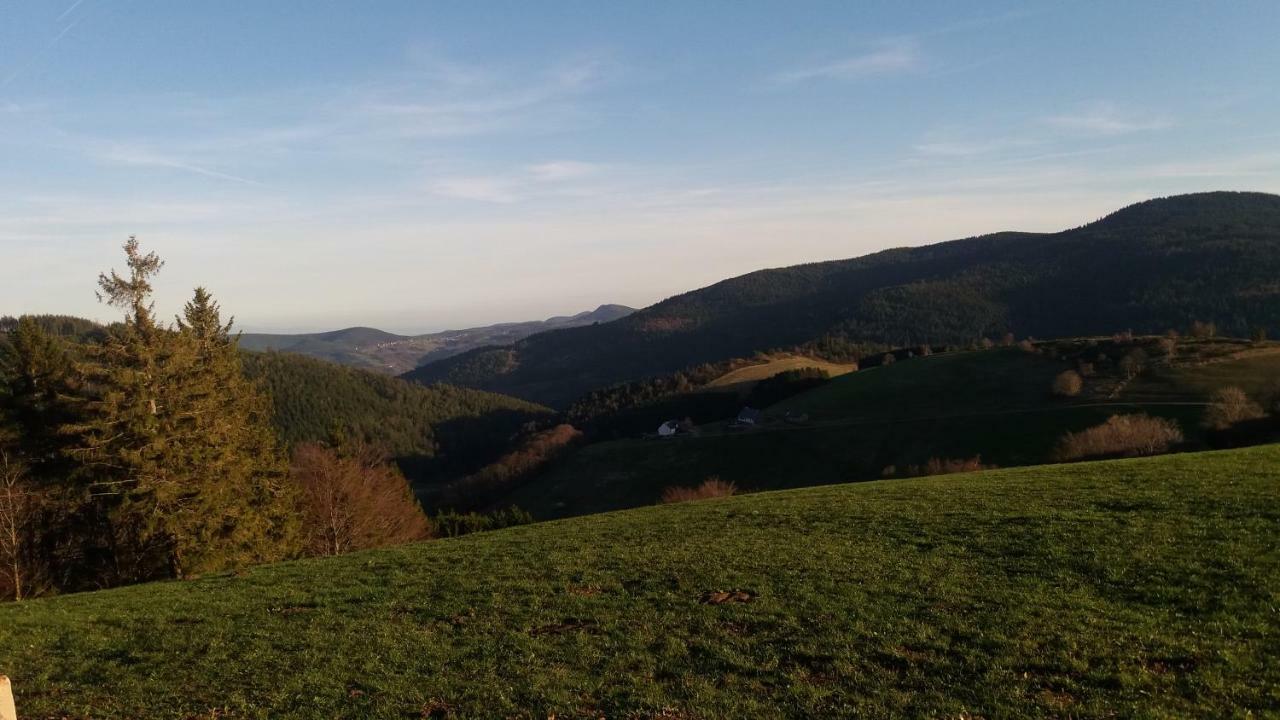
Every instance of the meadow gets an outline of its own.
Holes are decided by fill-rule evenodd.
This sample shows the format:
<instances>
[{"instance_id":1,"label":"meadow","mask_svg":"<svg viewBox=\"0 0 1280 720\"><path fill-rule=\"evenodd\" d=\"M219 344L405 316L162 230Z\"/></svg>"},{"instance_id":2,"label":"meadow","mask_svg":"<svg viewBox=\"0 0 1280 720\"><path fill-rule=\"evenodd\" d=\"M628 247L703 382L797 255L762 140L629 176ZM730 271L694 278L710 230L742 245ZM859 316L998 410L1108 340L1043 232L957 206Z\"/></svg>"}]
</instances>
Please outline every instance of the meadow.
<instances>
[{"instance_id":1,"label":"meadow","mask_svg":"<svg viewBox=\"0 0 1280 720\"><path fill-rule=\"evenodd\" d=\"M1250 449L819 487L608 513L340 557L256 567L242 573L51 598L0 607L0 672L13 677L22 717L523 717L696 718L745 717L1147 717L1266 716L1280 711L1280 618L1280 445Z\"/></svg>"}]
</instances>

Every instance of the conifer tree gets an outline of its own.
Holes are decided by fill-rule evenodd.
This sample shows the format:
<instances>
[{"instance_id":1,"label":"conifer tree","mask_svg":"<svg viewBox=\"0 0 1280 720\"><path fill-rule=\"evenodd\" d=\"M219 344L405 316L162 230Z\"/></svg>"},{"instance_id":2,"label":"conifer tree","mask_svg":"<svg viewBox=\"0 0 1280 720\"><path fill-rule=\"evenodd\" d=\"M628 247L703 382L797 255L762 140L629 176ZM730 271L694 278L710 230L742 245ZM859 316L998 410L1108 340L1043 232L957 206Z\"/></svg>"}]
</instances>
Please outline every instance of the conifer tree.
<instances>
[{"instance_id":1,"label":"conifer tree","mask_svg":"<svg viewBox=\"0 0 1280 720\"><path fill-rule=\"evenodd\" d=\"M67 394L70 390L71 361L67 348L63 342L45 332L33 318L24 317L15 321L0 349L0 421L9 425L15 438L11 444L13 450L21 454L33 472L39 472L44 476L64 474L59 451L61 439L55 429L70 420Z\"/></svg>"},{"instance_id":2,"label":"conifer tree","mask_svg":"<svg viewBox=\"0 0 1280 720\"><path fill-rule=\"evenodd\" d=\"M124 277L113 271L99 277L100 299L127 312L123 324L112 328L102 343L92 346L80 369L85 385L82 418L64 429L77 440L71 454L80 462L79 481L95 505L115 583L187 575L291 555L295 545L289 498L284 495L284 466L267 423L264 401L242 377L235 341L218 318L217 307L205 292L199 291L176 330L157 324L151 299L151 280L163 265L154 253L143 254L132 236L124 246L129 270Z\"/></svg>"},{"instance_id":3,"label":"conifer tree","mask_svg":"<svg viewBox=\"0 0 1280 720\"><path fill-rule=\"evenodd\" d=\"M197 288L177 322L181 372L174 410L177 440L186 452L178 458L192 485L201 489L200 500L185 507L187 540L182 543L183 565L194 573L280 559L295 554L301 544L293 484L288 481L288 468L271 423L271 411L267 396L246 378L241 363L237 337L231 334L232 320L223 325L218 305L204 288Z\"/></svg>"}]
</instances>

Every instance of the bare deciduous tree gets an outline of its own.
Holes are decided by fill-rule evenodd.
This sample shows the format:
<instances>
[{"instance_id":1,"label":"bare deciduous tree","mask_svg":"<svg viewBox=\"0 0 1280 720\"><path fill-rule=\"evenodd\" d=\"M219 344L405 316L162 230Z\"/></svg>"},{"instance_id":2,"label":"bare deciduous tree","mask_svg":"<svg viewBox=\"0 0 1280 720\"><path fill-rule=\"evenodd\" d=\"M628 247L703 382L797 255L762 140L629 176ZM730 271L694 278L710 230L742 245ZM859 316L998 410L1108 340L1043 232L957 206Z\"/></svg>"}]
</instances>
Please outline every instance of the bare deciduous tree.
<instances>
[{"instance_id":1,"label":"bare deciduous tree","mask_svg":"<svg viewBox=\"0 0 1280 720\"><path fill-rule=\"evenodd\" d=\"M337 555L358 550L396 545L428 538L431 534L430 524L402 474L368 446L357 445L342 452L317 444L303 444L296 448L293 458L292 476L300 491L306 551L312 555Z\"/></svg>"},{"instance_id":2,"label":"bare deciduous tree","mask_svg":"<svg viewBox=\"0 0 1280 720\"><path fill-rule=\"evenodd\" d=\"M0 564L0 577L5 578L2 586L15 601L20 601L27 595L31 571L28 560L34 523L36 499L30 487L25 468L4 450L0 450Z\"/></svg>"}]
</instances>

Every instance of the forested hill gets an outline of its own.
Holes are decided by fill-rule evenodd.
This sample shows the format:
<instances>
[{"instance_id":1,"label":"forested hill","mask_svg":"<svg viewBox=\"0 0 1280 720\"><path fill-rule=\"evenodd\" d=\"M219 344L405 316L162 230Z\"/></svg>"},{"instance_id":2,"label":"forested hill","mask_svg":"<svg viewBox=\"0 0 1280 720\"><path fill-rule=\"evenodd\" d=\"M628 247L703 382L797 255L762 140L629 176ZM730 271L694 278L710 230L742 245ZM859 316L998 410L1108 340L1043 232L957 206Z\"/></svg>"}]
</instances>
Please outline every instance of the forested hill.
<instances>
[{"instance_id":1,"label":"forested hill","mask_svg":"<svg viewBox=\"0 0 1280 720\"><path fill-rule=\"evenodd\" d=\"M290 444L302 441L327 440L339 434L367 441L392 453L417 480L428 467L464 472L484 464L510 449L511 440L527 422L547 418L550 410L518 399L472 389L439 385L425 387L395 378L293 354L244 352L241 357L246 375L261 382L273 404L275 424L283 440Z\"/></svg>"},{"instance_id":2,"label":"forested hill","mask_svg":"<svg viewBox=\"0 0 1280 720\"><path fill-rule=\"evenodd\" d=\"M889 250L864 257L754 272L672 298L611 323L538 334L507 346L478 349L405 374L420 382L442 381L497 391L561 407L590 389L765 349L798 345L826 336L891 345L962 342L1014 332L1019 336L1055 337L1112 333L1123 328L1146 333L1186 327L1193 320L1214 321L1222 334L1244 335L1258 328L1280 332L1280 196L1258 193L1213 192L1146 201L1079 228L1051 234L1006 232L921 247Z\"/></svg>"}]
</instances>

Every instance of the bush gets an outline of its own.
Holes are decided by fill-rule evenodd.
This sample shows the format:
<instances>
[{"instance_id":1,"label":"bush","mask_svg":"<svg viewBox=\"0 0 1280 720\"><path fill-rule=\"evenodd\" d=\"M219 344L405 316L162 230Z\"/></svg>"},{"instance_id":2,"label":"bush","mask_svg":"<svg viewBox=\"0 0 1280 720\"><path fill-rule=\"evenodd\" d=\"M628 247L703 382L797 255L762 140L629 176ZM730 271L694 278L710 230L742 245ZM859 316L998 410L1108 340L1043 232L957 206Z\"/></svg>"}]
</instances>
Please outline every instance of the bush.
<instances>
[{"instance_id":1,"label":"bush","mask_svg":"<svg viewBox=\"0 0 1280 720\"><path fill-rule=\"evenodd\" d=\"M707 479L699 486L691 488L683 487L669 487L663 490L660 501L665 504L705 499L727 497L737 494L737 489L735 483L723 481L714 476Z\"/></svg>"},{"instance_id":2,"label":"bush","mask_svg":"<svg viewBox=\"0 0 1280 720\"><path fill-rule=\"evenodd\" d=\"M1119 369L1127 379L1132 379L1142 373L1146 366L1147 360L1147 355L1139 348L1135 348L1124 355L1119 362Z\"/></svg>"},{"instance_id":3,"label":"bush","mask_svg":"<svg viewBox=\"0 0 1280 720\"><path fill-rule=\"evenodd\" d=\"M931 458L923 464L913 464L904 466L900 472L897 465L890 465L883 468L881 475L886 478L895 477L900 477L904 478L964 473L986 470L997 469L998 465L990 464L983 464L979 454L969 458Z\"/></svg>"},{"instance_id":4,"label":"bush","mask_svg":"<svg viewBox=\"0 0 1280 720\"><path fill-rule=\"evenodd\" d=\"M1063 461L1112 457L1131 457L1163 454L1182 441L1184 437L1176 422L1143 414L1113 416L1102 424L1079 432L1068 432L1059 441L1053 453L1054 460Z\"/></svg>"},{"instance_id":5,"label":"bush","mask_svg":"<svg viewBox=\"0 0 1280 720\"><path fill-rule=\"evenodd\" d=\"M1083 388L1083 381L1080 373L1073 370L1066 370L1056 376L1052 384L1052 393L1057 396L1066 398L1075 397L1079 395Z\"/></svg>"},{"instance_id":6,"label":"bush","mask_svg":"<svg viewBox=\"0 0 1280 720\"><path fill-rule=\"evenodd\" d=\"M1261 406L1254 402L1239 387L1227 387L1214 392L1203 423L1208 428L1216 430L1225 430L1241 422L1263 418L1265 413Z\"/></svg>"},{"instance_id":7,"label":"bush","mask_svg":"<svg viewBox=\"0 0 1280 720\"><path fill-rule=\"evenodd\" d=\"M1190 335L1195 338L1205 339L1217 336L1216 324L1211 322L1194 321L1190 329Z\"/></svg>"},{"instance_id":8,"label":"bush","mask_svg":"<svg viewBox=\"0 0 1280 720\"><path fill-rule=\"evenodd\" d=\"M439 537L455 537L476 532L483 532L535 522L532 514L514 505L508 508L485 513L474 512L460 513L453 510L445 510L438 513L432 518L433 529Z\"/></svg>"}]
</instances>

